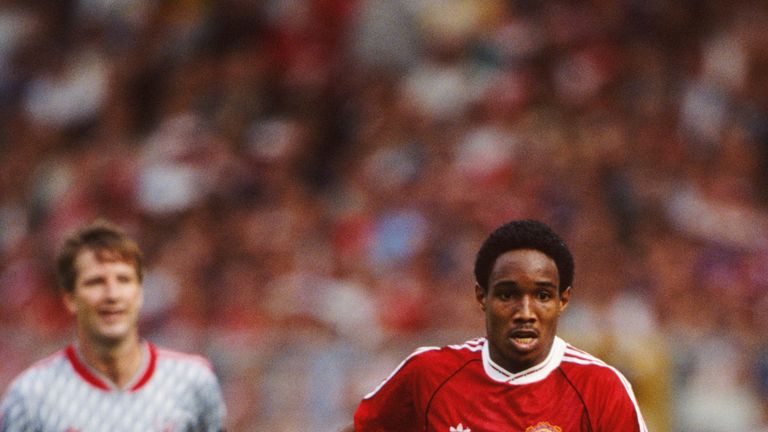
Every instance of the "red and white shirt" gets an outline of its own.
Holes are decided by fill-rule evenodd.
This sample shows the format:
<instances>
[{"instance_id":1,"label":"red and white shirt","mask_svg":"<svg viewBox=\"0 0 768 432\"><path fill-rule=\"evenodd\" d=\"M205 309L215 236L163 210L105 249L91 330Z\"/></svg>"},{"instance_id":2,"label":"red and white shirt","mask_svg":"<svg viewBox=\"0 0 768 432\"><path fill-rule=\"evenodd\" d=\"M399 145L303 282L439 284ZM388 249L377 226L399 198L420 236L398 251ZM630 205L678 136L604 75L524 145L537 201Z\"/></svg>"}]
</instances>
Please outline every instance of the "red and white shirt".
<instances>
[{"instance_id":1,"label":"red and white shirt","mask_svg":"<svg viewBox=\"0 0 768 432\"><path fill-rule=\"evenodd\" d=\"M202 357L158 348L150 343L144 343L144 365L124 390L117 389L111 382L85 363L75 346L70 346L33 365L12 382L0 405L0 432L80 432L103 431L117 432L150 431L164 432L187 431L224 431L225 407L218 381L207 360Z\"/></svg>"},{"instance_id":2,"label":"red and white shirt","mask_svg":"<svg viewBox=\"0 0 768 432\"><path fill-rule=\"evenodd\" d=\"M624 376L614 368L556 337L549 355L542 363L518 373L508 372L491 360L486 339L482 338L441 348L434 347L420 348L403 361L386 380L362 400L355 414L355 432L398 431L483 432L509 431L530 432L648 432L630 385Z\"/></svg>"}]
</instances>

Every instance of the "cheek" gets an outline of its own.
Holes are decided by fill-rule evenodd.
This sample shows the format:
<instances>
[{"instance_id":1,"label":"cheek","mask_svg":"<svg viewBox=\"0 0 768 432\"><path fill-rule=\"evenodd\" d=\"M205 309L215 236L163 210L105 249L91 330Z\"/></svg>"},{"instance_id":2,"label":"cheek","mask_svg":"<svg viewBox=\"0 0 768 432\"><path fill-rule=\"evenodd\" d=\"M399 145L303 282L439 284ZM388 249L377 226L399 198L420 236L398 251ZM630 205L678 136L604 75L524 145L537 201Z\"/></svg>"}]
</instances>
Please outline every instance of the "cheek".
<instances>
[{"instance_id":1,"label":"cheek","mask_svg":"<svg viewBox=\"0 0 768 432\"><path fill-rule=\"evenodd\" d=\"M95 308L99 301L98 297L92 293L87 291L79 292L76 296L72 295L65 300L65 304L69 312L74 315L88 312Z\"/></svg>"},{"instance_id":2,"label":"cheek","mask_svg":"<svg viewBox=\"0 0 768 432\"><path fill-rule=\"evenodd\" d=\"M542 321L548 324L552 329L556 328L558 320L560 314L560 310L558 306L554 306L542 311L540 315Z\"/></svg>"},{"instance_id":3,"label":"cheek","mask_svg":"<svg viewBox=\"0 0 768 432\"><path fill-rule=\"evenodd\" d=\"M505 317L509 314L504 307L496 306L495 308L493 304L489 304L485 314L487 323L492 326L497 327L505 323L507 320Z\"/></svg>"},{"instance_id":4,"label":"cheek","mask_svg":"<svg viewBox=\"0 0 768 432\"><path fill-rule=\"evenodd\" d=\"M141 306L144 300L143 291L141 287L129 286L124 287L124 292L122 296L123 300L128 302L134 305Z\"/></svg>"}]
</instances>

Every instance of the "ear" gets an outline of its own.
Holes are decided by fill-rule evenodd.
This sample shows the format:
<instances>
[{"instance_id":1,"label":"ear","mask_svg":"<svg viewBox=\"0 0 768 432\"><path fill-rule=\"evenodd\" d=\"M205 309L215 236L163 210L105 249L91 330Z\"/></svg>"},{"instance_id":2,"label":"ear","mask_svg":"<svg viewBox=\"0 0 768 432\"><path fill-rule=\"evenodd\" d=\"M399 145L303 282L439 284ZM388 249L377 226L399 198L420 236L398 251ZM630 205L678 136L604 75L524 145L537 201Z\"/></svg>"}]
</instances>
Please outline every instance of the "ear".
<instances>
[{"instance_id":1,"label":"ear","mask_svg":"<svg viewBox=\"0 0 768 432\"><path fill-rule=\"evenodd\" d=\"M477 283L475 285L475 295L476 299L481 306L481 310L485 311L486 309L486 293L484 289Z\"/></svg>"},{"instance_id":2,"label":"ear","mask_svg":"<svg viewBox=\"0 0 768 432\"><path fill-rule=\"evenodd\" d=\"M559 296L561 298L559 299L560 303L559 308L559 313L562 313L567 307L569 303L572 289L569 285Z\"/></svg>"},{"instance_id":3,"label":"ear","mask_svg":"<svg viewBox=\"0 0 768 432\"><path fill-rule=\"evenodd\" d=\"M70 292L65 292L62 297L63 302L66 308L70 314L75 315L78 309L77 304L74 298L74 294Z\"/></svg>"}]
</instances>

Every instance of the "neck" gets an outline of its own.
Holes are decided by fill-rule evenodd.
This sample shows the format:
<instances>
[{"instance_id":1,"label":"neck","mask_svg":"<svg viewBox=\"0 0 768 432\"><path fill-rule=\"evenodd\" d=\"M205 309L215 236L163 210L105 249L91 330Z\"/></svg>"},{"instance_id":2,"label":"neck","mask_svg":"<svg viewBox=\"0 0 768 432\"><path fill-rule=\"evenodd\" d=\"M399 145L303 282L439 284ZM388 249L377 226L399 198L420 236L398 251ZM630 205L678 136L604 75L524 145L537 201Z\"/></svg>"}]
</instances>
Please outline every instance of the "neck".
<instances>
[{"instance_id":1,"label":"neck","mask_svg":"<svg viewBox=\"0 0 768 432\"><path fill-rule=\"evenodd\" d=\"M137 336L113 345L107 345L82 337L78 338L79 346L82 355L87 364L111 381L118 389L123 389L138 372L143 359L142 346Z\"/></svg>"}]
</instances>

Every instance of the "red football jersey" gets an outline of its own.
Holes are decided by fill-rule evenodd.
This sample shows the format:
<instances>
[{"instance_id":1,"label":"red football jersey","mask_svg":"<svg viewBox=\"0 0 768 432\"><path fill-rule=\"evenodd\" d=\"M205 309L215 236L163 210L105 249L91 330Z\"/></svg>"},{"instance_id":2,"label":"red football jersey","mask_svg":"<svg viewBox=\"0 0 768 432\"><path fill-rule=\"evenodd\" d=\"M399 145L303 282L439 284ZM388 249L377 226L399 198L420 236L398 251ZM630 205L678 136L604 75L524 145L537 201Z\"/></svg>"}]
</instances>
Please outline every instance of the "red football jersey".
<instances>
[{"instance_id":1,"label":"red football jersey","mask_svg":"<svg viewBox=\"0 0 768 432\"><path fill-rule=\"evenodd\" d=\"M603 362L556 337L549 355L542 363L522 372L514 373L506 371L491 360L486 339L482 338L441 348L421 348L405 359L381 385L363 399L355 414L355 432L395 431L484 432L512 431L521 432L647 432L630 384L620 372Z\"/></svg>"}]
</instances>

